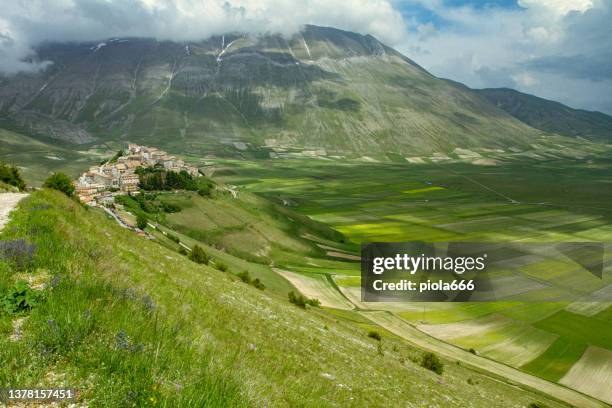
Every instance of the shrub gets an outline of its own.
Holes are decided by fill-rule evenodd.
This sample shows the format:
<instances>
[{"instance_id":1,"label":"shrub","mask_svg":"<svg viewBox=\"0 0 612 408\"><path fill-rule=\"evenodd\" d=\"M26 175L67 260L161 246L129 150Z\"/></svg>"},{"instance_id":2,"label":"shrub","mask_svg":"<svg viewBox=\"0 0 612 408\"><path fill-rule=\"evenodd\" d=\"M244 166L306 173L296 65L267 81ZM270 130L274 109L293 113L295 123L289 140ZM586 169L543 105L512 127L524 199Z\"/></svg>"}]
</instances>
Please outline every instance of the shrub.
<instances>
[{"instance_id":1,"label":"shrub","mask_svg":"<svg viewBox=\"0 0 612 408\"><path fill-rule=\"evenodd\" d=\"M318 299L314 298L310 299L306 299L306 303L311 306L316 307L320 307L320 301Z\"/></svg>"},{"instance_id":2,"label":"shrub","mask_svg":"<svg viewBox=\"0 0 612 408\"><path fill-rule=\"evenodd\" d=\"M219 270L219 271L226 272L228 269L228 265L221 261L215 261L215 268Z\"/></svg>"},{"instance_id":3,"label":"shrub","mask_svg":"<svg viewBox=\"0 0 612 408\"><path fill-rule=\"evenodd\" d=\"M242 272L236 275L245 283L250 284L251 282L251 277L249 272L245 270L245 271Z\"/></svg>"},{"instance_id":4,"label":"shrub","mask_svg":"<svg viewBox=\"0 0 612 408\"><path fill-rule=\"evenodd\" d=\"M2 299L2 307L5 312L9 314L17 314L31 309L39 304L41 295L29 287L28 282L22 281L18 281L10 288Z\"/></svg>"},{"instance_id":5,"label":"shrub","mask_svg":"<svg viewBox=\"0 0 612 408\"><path fill-rule=\"evenodd\" d=\"M172 234L167 233L169 234L165 235L172 241L178 244L179 242L180 244L180 239L176 236Z\"/></svg>"},{"instance_id":6,"label":"shrub","mask_svg":"<svg viewBox=\"0 0 612 408\"><path fill-rule=\"evenodd\" d=\"M64 173L59 172L53 174L48 178L44 181L43 187L53 189L60 191L69 197L74 197L75 188L70 178Z\"/></svg>"},{"instance_id":7,"label":"shrub","mask_svg":"<svg viewBox=\"0 0 612 408\"><path fill-rule=\"evenodd\" d=\"M310 299L300 294L296 294L296 293L292 291L288 293L288 295L289 301L299 307L304 308L305 308L307 304L313 307L319 307L321 302L317 299Z\"/></svg>"},{"instance_id":8,"label":"shrub","mask_svg":"<svg viewBox=\"0 0 612 408\"><path fill-rule=\"evenodd\" d=\"M440 360L437 355L431 352L428 352L423 355L421 359L420 365L425 368L430 370L440 375L442 374L443 370L443 364Z\"/></svg>"},{"instance_id":9,"label":"shrub","mask_svg":"<svg viewBox=\"0 0 612 408\"><path fill-rule=\"evenodd\" d=\"M143 214L139 213L138 215L137 213L136 223L138 228L142 230L144 230L147 226L148 222L146 217Z\"/></svg>"},{"instance_id":10,"label":"shrub","mask_svg":"<svg viewBox=\"0 0 612 408\"><path fill-rule=\"evenodd\" d=\"M531 402L528 406L528 408L545 408L548 407L540 402Z\"/></svg>"},{"instance_id":11,"label":"shrub","mask_svg":"<svg viewBox=\"0 0 612 408\"><path fill-rule=\"evenodd\" d=\"M182 246L180 246L178 252L179 254L183 255L187 255L187 250Z\"/></svg>"},{"instance_id":12,"label":"shrub","mask_svg":"<svg viewBox=\"0 0 612 408\"><path fill-rule=\"evenodd\" d=\"M169 203L163 202L161 203L162 209L165 213L173 213L180 212L181 210L181 208L177 205Z\"/></svg>"},{"instance_id":13,"label":"shrub","mask_svg":"<svg viewBox=\"0 0 612 408\"><path fill-rule=\"evenodd\" d=\"M378 341L381 341L382 339L382 338L379 332L375 331L376 330L372 330L368 332L368 337L372 338Z\"/></svg>"},{"instance_id":14,"label":"shrub","mask_svg":"<svg viewBox=\"0 0 612 408\"><path fill-rule=\"evenodd\" d=\"M23 190L26 186L25 182L22 177L18 168L17 167L4 164L0 163L0 181L18 188L19 190Z\"/></svg>"},{"instance_id":15,"label":"shrub","mask_svg":"<svg viewBox=\"0 0 612 408\"><path fill-rule=\"evenodd\" d=\"M468 351L473 354L476 355L477 353L475 349L474 348L470 348Z\"/></svg>"},{"instance_id":16,"label":"shrub","mask_svg":"<svg viewBox=\"0 0 612 408\"><path fill-rule=\"evenodd\" d=\"M291 290L288 294L288 296L290 303L294 304L299 307L304 308L306 307L306 299L300 294L295 294L295 292Z\"/></svg>"},{"instance_id":17,"label":"shrub","mask_svg":"<svg viewBox=\"0 0 612 408\"><path fill-rule=\"evenodd\" d=\"M208 265L211 259L209 255L203 250L203 248L196 244L193 248L189 258L193 261L200 264L204 264Z\"/></svg>"},{"instance_id":18,"label":"shrub","mask_svg":"<svg viewBox=\"0 0 612 408\"><path fill-rule=\"evenodd\" d=\"M256 288L260 290L265 290L265 285L261 282L259 278L257 278L252 281L252 285Z\"/></svg>"}]
</instances>

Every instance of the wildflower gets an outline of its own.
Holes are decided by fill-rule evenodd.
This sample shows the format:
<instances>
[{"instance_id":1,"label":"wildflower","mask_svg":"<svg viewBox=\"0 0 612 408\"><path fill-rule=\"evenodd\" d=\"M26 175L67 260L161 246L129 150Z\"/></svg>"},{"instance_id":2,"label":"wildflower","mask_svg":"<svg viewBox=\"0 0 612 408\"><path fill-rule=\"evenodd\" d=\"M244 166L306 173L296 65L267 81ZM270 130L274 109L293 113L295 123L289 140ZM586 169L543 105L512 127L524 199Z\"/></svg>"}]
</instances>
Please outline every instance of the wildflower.
<instances>
[{"instance_id":1,"label":"wildflower","mask_svg":"<svg viewBox=\"0 0 612 408\"><path fill-rule=\"evenodd\" d=\"M130 346L129 342L129 338L123 329L121 329L117 334L115 337L115 341L117 349L128 349Z\"/></svg>"}]
</instances>

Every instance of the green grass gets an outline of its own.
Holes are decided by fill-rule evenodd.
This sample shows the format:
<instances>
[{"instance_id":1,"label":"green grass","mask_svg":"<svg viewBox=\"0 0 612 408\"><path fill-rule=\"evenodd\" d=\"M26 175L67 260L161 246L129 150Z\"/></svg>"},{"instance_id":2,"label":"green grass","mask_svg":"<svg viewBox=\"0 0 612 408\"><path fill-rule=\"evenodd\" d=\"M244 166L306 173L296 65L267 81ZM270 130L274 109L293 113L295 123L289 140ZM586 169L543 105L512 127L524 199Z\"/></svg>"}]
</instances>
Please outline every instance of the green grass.
<instances>
[{"instance_id":1,"label":"green grass","mask_svg":"<svg viewBox=\"0 0 612 408\"><path fill-rule=\"evenodd\" d=\"M522 370L538 376L555 382L560 380L572 366L576 362L580 359L587 347L585 343L575 341L565 337L559 337L546 351L533 360L521 367Z\"/></svg>"},{"instance_id":2,"label":"green grass","mask_svg":"<svg viewBox=\"0 0 612 408\"><path fill-rule=\"evenodd\" d=\"M562 310L553 315L535 323L535 326L542 329L559 335L575 341L595 345L603 348L612 349L612 331L608 322L599 319L576 314Z\"/></svg>"},{"instance_id":3,"label":"green grass","mask_svg":"<svg viewBox=\"0 0 612 408\"><path fill-rule=\"evenodd\" d=\"M360 323L351 321L346 314L336 316L323 310L295 308L283 297L260 291L210 267L195 264L175 252L121 228L101 213L86 209L55 192L38 191L23 202L2 234L2 239L24 239L37 245L34 260L25 270L16 270L13 265L0 261L0 291L13 282L18 273L48 276L44 303L26 315L22 339L15 342L8 340L14 316L0 315L0 379L3 384L57 385L60 380L81 391L81 401L97 406L153 405L153 397L157 406L372 406L382 401L394 405L413 403L418 405L491 406L491 400L523 406L534 400L544 400L551 406L560 406L541 395L510 386L454 364L447 364L442 388L436 376L410 361L419 359L420 351L397 339L384 337L381 353ZM478 377L479 387L465 387L465 378Z\"/></svg>"},{"instance_id":4,"label":"green grass","mask_svg":"<svg viewBox=\"0 0 612 408\"><path fill-rule=\"evenodd\" d=\"M104 156L94 151L78 151L72 146L65 146L57 142L46 142L8 130L0 128L0 139L2 143L0 147L0 160L15 165L19 167L27 184L37 186L41 185L46 178L53 172L61 171L66 173L72 177L76 177L94 163L99 161Z\"/></svg>"}]
</instances>

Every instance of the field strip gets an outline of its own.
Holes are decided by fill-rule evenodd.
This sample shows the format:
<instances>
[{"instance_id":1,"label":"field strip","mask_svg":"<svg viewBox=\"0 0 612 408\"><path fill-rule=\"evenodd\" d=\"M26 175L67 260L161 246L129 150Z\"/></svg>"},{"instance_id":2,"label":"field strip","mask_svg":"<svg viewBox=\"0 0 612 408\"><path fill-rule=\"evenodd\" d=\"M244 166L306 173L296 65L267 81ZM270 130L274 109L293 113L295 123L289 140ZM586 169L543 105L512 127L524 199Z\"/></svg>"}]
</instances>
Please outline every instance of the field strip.
<instances>
[{"instance_id":1,"label":"field strip","mask_svg":"<svg viewBox=\"0 0 612 408\"><path fill-rule=\"evenodd\" d=\"M455 346L436 339L420 331L400 318L390 313L382 311L372 311L368 312L362 311L360 314L375 323L421 348L438 353L454 361L458 361L490 372L503 377L510 381L544 393L570 404L581 408L604 407L603 403L571 389L528 374L503 364L475 355Z\"/></svg>"},{"instance_id":2,"label":"field strip","mask_svg":"<svg viewBox=\"0 0 612 408\"><path fill-rule=\"evenodd\" d=\"M498 314L492 314L482 318L462 321L454 323L438 324L431 325L427 324L416 325L417 329L426 333L433 337L444 340L449 340L460 337L477 336L481 336L490 331L500 329L511 324L511 320Z\"/></svg>"},{"instance_id":3,"label":"field strip","mask_svg":"<svg viewBox=\"0 0 612 408\"><path fill-rule=\"evenodd\" d=\"M345 310L350 310L354 309L354 305L344 298L341 293L331 286L331 283L327 281L325 275L320 274L318 275L308 276L277 268L273 268L274 271L289 281L300 293L309 298L315 298L319 300L322 306Z\"/></svg>"},{"instance_id":4,"label":"field strip","mask_svg":"<svg viewBox=\"0 0 612 408\"><path fill-rule=\"evenodd\" d=\"M526 327L521 331L517 335L502 341L494 343L482 349L482 354L494 359L505 363L514 367L519 367L533 360L546 351L556 339L559 336L531 327Z\"/></svg>"},{"instance_id":5,"label":"field strip","mask_svg":"<svg viewBox=\"0 0 612 408\"><path fill-rule=\"evenodd\" d=\"M605 401L612 404L612 351L590 345L582 356L559 382Z\"/></svg>"},{"instance_id":6,"label":"field strip","mask_svg":"<svg viewBox=\"0 0 612 408\"><path fill-rule=\"evenodd\" d=\"M575 313L587 316L593 316L609 307L612 303L608 300L612 298L612 284L610 284L592 293L588 297L588 301L579 301L572 303L565 308L565 310Z\"/></svg>"},{"instance_id":7,"label":"field strip","mask_svg":"<svg viewBox=\"0 0 612 408\"><path fill-rule=\"evenodd\" d=\"M8 221L10 212L15 208L20 201L28 195L24 193L2 193L0 196L0 231Z\"/></svg>"},{"instance_id":8,"label":"field strip","mask_svg":"<svg viewBox=\"0 0 612 408\"><path fill-rule=\"evenodd\" d=\"M558 336L516 321L497 313L480 318L451 323L430 325L426 324L420 324L415 327L433 337L466 348L474 348L482 355L515 367L519 367L534 359L546 350L555 341Z\"/></svg>"},{"instance_id":9,"label":"field strip","mask_svg":"<svg viewBox=\"0 0 612 408\"><path fill-rule=\"evenodd\" d=\"M339 289L350 302L359 308L367 310L369 309L384 310L388 311L399 312L404 311L411 308L407 303L399 302L377 302L373 303L369 302L361 302L361 287L350 287L342 286L338 285Z\"/></svg>"},{"instance_id":10,"label":"field strip","mask_svg":"<svg viewBox=\"0 0 612 408\"><path fill-rule=\"evenodd\" d=\"M355 261L359 261L361 258L358 256L345 253L341 252L331 251L327 251L326 254L328 256L338 258Z\"/></svg>"}]
</instances>

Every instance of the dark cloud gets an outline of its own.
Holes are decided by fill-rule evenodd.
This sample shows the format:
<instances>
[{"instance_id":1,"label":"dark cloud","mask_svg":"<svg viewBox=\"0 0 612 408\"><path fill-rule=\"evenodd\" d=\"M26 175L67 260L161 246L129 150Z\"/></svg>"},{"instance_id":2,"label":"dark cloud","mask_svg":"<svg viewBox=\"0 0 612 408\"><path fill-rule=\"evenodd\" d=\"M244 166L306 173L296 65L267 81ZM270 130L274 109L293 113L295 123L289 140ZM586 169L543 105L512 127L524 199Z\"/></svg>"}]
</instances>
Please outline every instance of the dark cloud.
<instances>
[{"instance_id":1,"label":"dark cloud","mask_svg":"<svg viewBox=\"0 0 612 408\"><path fill-rule=\"evenodd\" d=\"M537 58L529 61L522 64L525 68L548 73L558 74L577 79L585 79L595 81L602 81L608 79L612 79L612 53L603 55L594 55L550 56Z\"/></svg>"}]
</instances>

